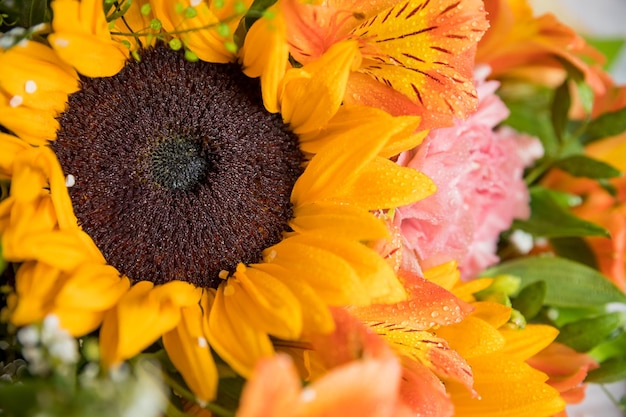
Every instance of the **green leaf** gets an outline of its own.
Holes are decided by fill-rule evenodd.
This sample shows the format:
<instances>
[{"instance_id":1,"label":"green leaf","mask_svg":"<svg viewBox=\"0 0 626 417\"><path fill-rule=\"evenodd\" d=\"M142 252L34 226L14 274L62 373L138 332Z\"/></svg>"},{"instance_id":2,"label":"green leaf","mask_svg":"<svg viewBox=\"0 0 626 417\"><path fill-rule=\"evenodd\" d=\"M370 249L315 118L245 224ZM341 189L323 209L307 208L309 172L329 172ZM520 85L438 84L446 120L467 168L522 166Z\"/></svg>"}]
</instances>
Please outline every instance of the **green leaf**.
<instances>
[{"instance_id":1,"label":"green leaf","mask_svg":"<svg viewBox=\"0 0 626 417\"><path fill-rule=\"evenodd\" d=\"M584 82L577 82L576 85L578 93L578 97L586 115L590 115L592 111L594 102L594 93L592 88L587 83L583 81Z\"/></svg>"},{"instance_id":2,"label":"green leaf","mask_svg":"<svg viewBox=\"0 0 626 417\"><path fill-rule=\"evenodd\" d=\"M0 384L0 400L2 415L5 413L9 416L24 416L28 415L34 410L37 405L37 396L46 388L41 382L37 383L17 384L9 383L2 381Z\"/></svg>"},{"instance_id":3,"label":"green leaf","mask_svg":"<svg viewBox=\"0 0 626 417\"><path fill-rule=\"evenodd\" d=\"M599 383L606 383L617 382L626 379L626 358L614 358L601 363L600 367L589 372L586 379L586 382Z\"/></svg>"},{"instance_id":4,"label":"green leaf","mask_svg":"<svg viewBox=\"0 0 626 417\"><path fill-rule=\"evenodd\" d=\"M539 138L542 143L546 158L552 158L557 156L560 147L559 142L553 131L551 120L550 105L552 92L547 89L540 89L536 88L528 92L528 85L520 85L516 83L504 82L498 92L510 111L510 116L502 123L517 130Z\"/></svg>"},{"instance_id":5,"label":"green leaf","mask_svg":"<svg viewBox=\"0 0 626 417\"><path fill-rule=\"evenodd\" d=\"M605 341L624 321L624 315L619 312L615 312L591 318L584 319L564 325L560 330L560 332L556 340L569 346L579 352L585 352L589 351L597 345Z\"/></svg>"},{"instance_id":6,"label":"green leaf","mask_svg":"<svg viewBox=\"0 0 626 417\"><path fill-rule=\"evenodd\" d=\"M548 319L546 323L551 324L559 328L569 323L596 316L607 313L604 305L600 306L584 307L556 307L552 306L542 310L543 315Z\"/></svg>"},{"instance_id":7,"label":"green leaf","mask_svg":"<svg viewBox=\"0 0 626 417\"><path fill-rule=\"evenodd\" d=\"M582 139L583 145L597 140L617 135L625 131L626 131L626 107L612 112L603 114L590 122L586 130L583 135Z\"/></svg>"},{"instance_id":8,"label":"green leaf","mask_svg":"<svg viewBox=\"0 0 626 417\"><path fill-rule=\"evenodd\" d=\"M493 277L504 274L516 276L520 278L523 287L537 281L545 281L547 286L545 300L546 305L565 307L574 307L597 306L613 302L626 302L626 295L616 287L603 275L597 271L582 264L561 258L546 256L520 258L500 264L483 272L480 276Z\"/></svg>"},{"instance_id":9,"label":"green leaf","mask_svg":"<svg viewBox=\"0 0 626 417\"><path fill-rule=\"evenodd\" d=\"M4 272L8 265L8 262L4 259L3 254L2 245L0 241L0 275Z\"/></svg>"},{"instance_id":10,"label":"green leaf","mask_svg":"<svg viewBox=\"0 0 626 417\"><path fill-rule=\"evenodd\" d=\"M558 256L578 262L595 269L598 269L597 259L596 259L595 255L588 244L583 238L577 237L563 237L559 238L551 238L550 243L552 248Z\"/></svg>"},{"instance_id":11,"label":"green leaf","mask_svg":"<svg viewBox=\"0 0 626 417\"><path fill-rule=\"evenodd\" d=\"M554 166L576 177L584 177L596 179L602 179L618 177L621 175L621 171L606 163L589 157L585 155L573 155L560 160L555 163Z\"/></svg>"},{"instance_id":12,"label":"green leaf","mask_svg":"<svg viewBox=\"0 0 626 417\"><path fill-rule=\"evenodd\" d=\"M0 1L0 13L4 13L8 15L8 21L16 26L27 28L42 23L47 23L51 21L52 13L47 0L30 0L28 1Z\"/></svg>"},{"instance_id":13,"label":"green leaf","mask_svg":"<svg viewBox=\"0 0 626 417\"><path fill-rule=\"evenodd\" d=\"M608 359L619 357L626 355L626 332L622 331L617 336L598 345L592 349L589 353L595 359L600 362L604 362Z\"/></svg>"},{"instance_id":14,"label":"green leaf","mask_svg":"<svg viewBox=\"0 0 626 417\"><path fill-rule=\"evenodd\" d=\"M555 90L551 108L551 120L553 129L556 136L562 142L566 136L569 110L571 105L571 99L569 91L569 79L567 79Z\"/></svg>"},{"instance_id":15,"label":"green leaf","mask_svg":"<svg viewBox=\"0 0 626 417\"><path fill-rule=\"evenodd\" d=\"M579 218L572 214L559 200L561 195L543 187L538 186L530 188L530 202L531 214L529 219L525 220L515 220L513 224L513 228L521 229L538 237L554 238L559 237L586 236L599 236L608 237L610 236L607 230L595 224Z\"/></svg>"},{"instance_id":16,"label":"green leaf","mask_svg":"<svg viewBox=\"0 0 626 417\"><path fill-rule=\"evenodd\" d=\"M619 55L622 49L626 43L626 39L620 38L607 38L585 37L586 40L590 45L599 50L606 59L605 68L610 68L616 59Z\"/></svg>"},{"instance_id":17,"label":"green leaf","mask_svg":"<svg viewBox=\"0 0 626 417\"><path fill-rule=\"evenodd\" d=\"M527 321L535 317L542 308L547 289L546 281L537 281L527 285L523 288L521 290L516 298L512 300L512 307L520 312L525 317Z\"/></svg>"}]
</instances>

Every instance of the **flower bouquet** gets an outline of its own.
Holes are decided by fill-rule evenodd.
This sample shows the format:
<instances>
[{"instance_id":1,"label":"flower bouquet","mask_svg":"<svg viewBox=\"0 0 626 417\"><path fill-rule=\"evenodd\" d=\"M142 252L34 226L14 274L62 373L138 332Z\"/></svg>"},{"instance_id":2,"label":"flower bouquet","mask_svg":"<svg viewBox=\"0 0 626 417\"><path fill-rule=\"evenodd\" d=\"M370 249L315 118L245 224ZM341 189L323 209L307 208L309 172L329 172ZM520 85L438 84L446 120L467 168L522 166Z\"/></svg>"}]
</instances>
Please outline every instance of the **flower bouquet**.
<instances>
[{"instance_id":1,"label":"flower bouquet","mask_svg":"<svg viewBox=\"0 0 626 417\"><path fill-rule=\"evenodd\" d=\"M602 384L626 379L625 253L626 249L626 88L616 86L603 67L607 56L550 14L536 16L524 0L33 0L21 2L2 0L0 50L0 415L7 416L453 416L564 416L566 404L583 401L587 383ZM613 397L616 409L625 409L625 400Z\"/></svg>"}]
</instances>

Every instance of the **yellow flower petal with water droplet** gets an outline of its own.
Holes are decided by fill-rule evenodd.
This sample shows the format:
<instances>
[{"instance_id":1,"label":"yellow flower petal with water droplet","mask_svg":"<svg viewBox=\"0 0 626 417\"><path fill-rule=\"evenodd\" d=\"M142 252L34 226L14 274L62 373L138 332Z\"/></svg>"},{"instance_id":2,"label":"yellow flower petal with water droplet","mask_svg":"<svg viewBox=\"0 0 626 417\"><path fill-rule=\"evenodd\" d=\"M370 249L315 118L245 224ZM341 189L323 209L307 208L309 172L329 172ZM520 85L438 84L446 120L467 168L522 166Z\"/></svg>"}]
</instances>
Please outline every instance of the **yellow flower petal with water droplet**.
<instances>
[{"instance_id":1,"label":"yellow flower petal with water droplet","mask_svg":"<svg viewBox=\"0 0 626 417\"><path fill-rule=\"evenodd\" d=\"M366 305L370 303L369 297L355 270L348 261L332 252L333 241L321 245L319 240L305 235L288 238L268 249L264 253L265 257L269 251L275 252L275 259L271 262L283 267L312 287L327 305Z\"/></svg>"},{"instance_id":2,"label":"yellow flower petal with water droplet","mask_svg":"<svg viewBox=\"0 0 626 417\"><path fill-rule=\"evenodd\" d=\"M555 339L558 334L558 330L552 326L533 324L528 324L522 329L501 329L500 331L506 340L506 345L502 353L513 359L526 360L533 356L545 348Z\"/></svg>"},{"instance_id":3,"label":"yellow flower petal with water droplet","mask_svg":"<svg viewBox=\"0 0 626 417\"><path fill-rule=\"evenodd\" d=\"M419 171L405 167L400 167L388 159L377 157L364 167L354 182L348 183L334 195L329 198L330 201L341 201L345 203L357 205L368 210L374 210L384 208L393 208L409 204L427 197L436 191L436 186L431 179Z\"/></svg>"},{"instance_id":4,"label":"yellow flower petal with water droplet","mask_svg":"<svg viewBox=\"0 0 626 417\"><path fill-rule=\"evenodd\" d=\"M310 233L316 235L326 235L330 237L337 237L358 240L375 240L389 237L389 230L383 221L367 211L352 206L329 203L316 202L294 208L294 216L290 223L291 228L295 231L301 233Z\"/></svg>"},{"instance_id":5,"label":"yellow flower petal with water droplet","mask_svg":"<svg viewBox=\"0 0 626 417\"><path fill-rule=\"evenodd\" d=\"M74 67L79 73L91 77L98 77L111 76L117 73L122 69L129 54L127 49L112 39L104 13L103 2L96 0L55 0L51 5L53 12L53 33L49 35L48 40L60 58Z\"/></svg>"}]
</instances>

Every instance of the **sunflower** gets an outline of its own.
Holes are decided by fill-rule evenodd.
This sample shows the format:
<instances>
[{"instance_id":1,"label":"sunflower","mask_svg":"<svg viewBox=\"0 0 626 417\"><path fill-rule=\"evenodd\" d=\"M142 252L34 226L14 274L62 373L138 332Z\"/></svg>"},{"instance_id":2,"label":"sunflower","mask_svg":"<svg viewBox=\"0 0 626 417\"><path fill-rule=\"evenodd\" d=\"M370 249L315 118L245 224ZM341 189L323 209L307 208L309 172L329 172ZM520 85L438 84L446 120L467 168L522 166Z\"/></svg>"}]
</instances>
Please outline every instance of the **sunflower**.
<instances>
[{"instance_id":1,"label":"sunflower","mask_svg":"<svg viewBox=\"0 0 626 417\"><path fill-rule=\"evenodd\" d=\"M11 321L18 326L36 322L51 314L57 316L63 328L78 338L99 329L102 360L106 367L115 367L161 339L167 353L200 403L214 399L218 377L213 351L244 377L249 375L257 359L274 354L270 337L294 340L311 331L331 332L334 324L328 307L401 301L406 295L392 268L368 244L389 237L385 224L370 212L410 203L434 192L434 185L424 175L395 165L386 157L419 141L423 135L412 135L420 121L414 117L394 118L379 110L367 110L368 120L356 116L355 108L340 109L346 80L360 56L356 43L344 42L302 68L290 68L276 36L271 13L252 24L239 51L233 35L239 2L215 11L204 2L142 1L104 11L102 1L55 0L50 45L27 40L0 53L0 123L13 134L0 134L0 177L11 180L10 195L0 203L0 229L4 259L20 264L11 301ZM316 144L314 152L303 152L300 145L304 135ZM269 56L249 46L265 42Z\"/></svg>"}]
</instances>

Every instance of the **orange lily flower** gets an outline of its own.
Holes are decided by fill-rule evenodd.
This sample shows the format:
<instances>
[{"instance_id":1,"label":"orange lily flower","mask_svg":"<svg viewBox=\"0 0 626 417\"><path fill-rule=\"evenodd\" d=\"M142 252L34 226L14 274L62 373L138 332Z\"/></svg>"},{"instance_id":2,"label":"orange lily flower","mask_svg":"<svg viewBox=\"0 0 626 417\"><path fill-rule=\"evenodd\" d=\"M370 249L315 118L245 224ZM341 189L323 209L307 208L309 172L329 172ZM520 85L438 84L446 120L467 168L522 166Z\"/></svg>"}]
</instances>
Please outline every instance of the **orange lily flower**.
<instances>
[{"instance_id":1,"label":"orange lily flower","mask_svg":"<svg viewBox=\"0 0 626 417\"><path fill-rule=\"evenodd\" d=\"M284 0L281 7L287 24L286 33L291 53L298 62L305 64L315 60L334 45L349 40L357 40L363 59L359 67L351 73L343 101L348 104L361 104L381 108L394 115L420 115L423 119L422 128L450 125L454 117L464 118L476 109L477 99L472 80L473 61L476 43L487 28L482 2L474 0L435 0L431 1L411 0L406 1L388 0L373 2L360 2L352 0L338 0L321 3L306 4L296 0Z\"/></svg>"},{"instance_id":2,"label":"orange lily flower","mask_svg":"<svg viewBox=\"0 0 626 417\"><path fill-rule=\"evenodd\" d=\"M491 26L479 43L476 58L477 63L487 63L492 69L491 77L498 78L509 76L527 78L550 85L559 85L566 75L561 60L565 60L583 72L586 81L598 95L604 92L604 87L596 72L586 63L587 59L602 65L604 58L600 53L588 45L575 31L558 21L556 17L550 13L535 17L531 7L526 0L485 0L485 6Z\"/></svg>"},{"instance_id":3,"label":"orange lily flower","mask_svg":"<svg viewBox=\"0 0 626 417\"><path fill-rule=\"evenodd\" d=\"M549 375L548 384L561 392L561 397L568 403L573 404L581 402L584 398L586 386L583 382L589 370L594 369L598 367L598 363L589 355L577 352L567 346L560 343L554 342L540 352L526 361L533 367Z\"/></svg>"}]
</instances>

